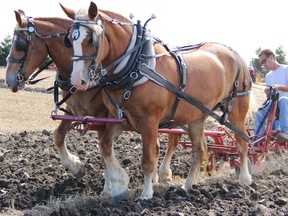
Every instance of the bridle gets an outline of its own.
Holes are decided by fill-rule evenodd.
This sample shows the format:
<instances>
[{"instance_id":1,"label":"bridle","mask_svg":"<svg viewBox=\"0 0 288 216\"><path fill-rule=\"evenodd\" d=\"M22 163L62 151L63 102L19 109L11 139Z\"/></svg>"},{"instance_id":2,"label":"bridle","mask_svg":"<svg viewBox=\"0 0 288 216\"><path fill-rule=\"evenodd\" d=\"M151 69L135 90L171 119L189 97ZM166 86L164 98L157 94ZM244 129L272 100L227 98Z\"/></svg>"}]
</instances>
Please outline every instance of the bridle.
<instances>
[{"instance_id":1,"label":"bridle","mask_svg":"<svg viewBox=\"0 0 288 216\"><path fill-rule=\"evenodd\" d=\"M92 35L92 42L95 49L95 52L91 55L90 56L86 56L72 55L71 60L72 61L81 61L90 60L91 62L90 66L88 68L88 75L91 80L95 80L99 79L99 75L96 71L97 65L101 56L104 42L104 35L105 35L104 31L104 27L101 23L101 22L100 18L96 20L74 20L73 29L73 30L71 34L72 40L75 41L79 38L80 32L79 28L82 26L90 30ZM99 31L101 31L101 33L97 35L96 34L95 30L90 26L93 25ZM98 65L99 68L102 68L102 65Z\"/></svg>"},{"instance_id":2,"label":"bridle","mask_svg":"<svg viewBox=\"0 0 288 216\"><path fill-rule=\"evenodd\" d=\"M91 62L90 66L88 68L88 76L91 81L93 81L94 86L98 83L101 76L105 76L109 70L110 71L113 68L127 56L132 53L134 49L128 53L120 59L118 59L111 65L107 68L103 68L102 64L99 64L99 59L101 56L103 50L103 46L105 37L105 29L100 18L104 19L112 24L115 24L131 26L133 27L135 24L131 22L121 22L117 20L109 18L104 18L104 17L100 15L99 19L93 20L80 20L78 19L74 20L73 29L71 36L74 41L78 39L79 31L79 27L82 26L86 28L91 29L90 30L92 34L93 46L94 46L96 50L95 51L92 55L88 56L84 56L74 55L71 57L71 61L81 61L90 60ZM102 33L97 36L101 35L100 36L100 40L96 38L95 28L99 30L100 28ZM90 26L93 24L94 28Z\"/></svg>"},{"instance_id":3,"label":"bridle","mask_svg":"<svg viewBox=\"0 0 288 216\"><path fill-rule=\"evenodd\" d=\"M45 39L61 37L65 35L66 33L67 32L61 33L52 34L50 35L45 37L39 34L37 31L32 17L27 17L27 27L25 28L18 28L14 30L14 34L13 43L17 43L15 44L16 48L16 51L23 51L25 52L24 56L22 58L18 59L11 56L7 56L7 61L21 64L20 68L18 69L16 79L18 86L24 86L25 82L25 80L24 71L26 66L27 60L29 57L29 48L31 44L33 44L32 38L32 34L34 33L36 38L37 36L45 46L49 56L50 52L48 47L45 41ZM53 61L52 60L48 62L30 77L26 82L26 83L30 84L34 84L41 80L45 79L43 78L38 80L32 81L36 76L50 65ZM23 32L26 36L25 41L19 41L19 32ZM17 46L18 46L18 50L17 50ZM19 43L21 44L16 44Z\"/></svg>"}]
</instances>

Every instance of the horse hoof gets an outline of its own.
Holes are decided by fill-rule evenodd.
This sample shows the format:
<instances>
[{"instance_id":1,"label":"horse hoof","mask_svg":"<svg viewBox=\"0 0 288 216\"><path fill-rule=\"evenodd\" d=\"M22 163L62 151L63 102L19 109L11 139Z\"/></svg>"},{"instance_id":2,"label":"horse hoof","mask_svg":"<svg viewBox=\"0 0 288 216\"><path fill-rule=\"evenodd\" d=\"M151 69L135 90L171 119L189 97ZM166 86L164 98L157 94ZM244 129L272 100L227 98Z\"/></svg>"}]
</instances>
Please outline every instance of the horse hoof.
<instances>
[{"instance_id":1,"label":"horse hoof","mask_svg":"<svg viewBox=\"0 0 288 216\"><path fill-rule=\"evenodd\" d=\"M122 193L116 196L112 197L112 201L114 202L118 202L122 201L126 198L128 197L128 190L127 190Z\"/></svg>"},{"instance_id":2,"label":"horse hoof","mask_svg":"<svg viewBox=\"0 0 288 216\"><path fill-rule=\"evenodd\" d=\"M78 172L75 176L77 179L81 179L85 174L85 168L83 164L82 163Z\"/></svg>"}]
</instances>

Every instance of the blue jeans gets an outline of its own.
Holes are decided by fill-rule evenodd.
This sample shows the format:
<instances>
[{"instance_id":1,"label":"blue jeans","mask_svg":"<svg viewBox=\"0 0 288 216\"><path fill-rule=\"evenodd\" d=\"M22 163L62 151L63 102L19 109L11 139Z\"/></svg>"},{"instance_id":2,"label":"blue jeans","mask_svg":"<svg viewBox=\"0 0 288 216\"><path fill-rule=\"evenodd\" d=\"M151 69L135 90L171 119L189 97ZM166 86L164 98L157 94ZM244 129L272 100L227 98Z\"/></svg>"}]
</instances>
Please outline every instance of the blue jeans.
<instances>
[{"instance_id":1,"label":"blue jeans","mask_svg":"<svg viewBox=\"0 0 288 216\"><path fill-rule=\"evenodd\" d=\"M281 97L278 101L278 107L280 111L279 116L279 120L274 120L273 126L272 129L274 130L278 130L282 132L288 132L288 97ZM254 129L255 133L259 135L255 136L254 141L262 137L265 129L266 123L266 119L268 116L271 110L272 106L272 100L270 100L258 110L256 114L255 131Z\"/></svg>"}]
</instances>

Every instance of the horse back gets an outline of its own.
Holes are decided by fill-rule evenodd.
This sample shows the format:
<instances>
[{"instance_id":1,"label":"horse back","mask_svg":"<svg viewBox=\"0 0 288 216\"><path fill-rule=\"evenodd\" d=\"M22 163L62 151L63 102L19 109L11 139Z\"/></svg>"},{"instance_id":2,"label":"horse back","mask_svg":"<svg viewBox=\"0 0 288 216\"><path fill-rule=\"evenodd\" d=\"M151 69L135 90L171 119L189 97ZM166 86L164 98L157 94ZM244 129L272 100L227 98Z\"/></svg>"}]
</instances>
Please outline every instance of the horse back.
<instances>
[{"instance_id":1,"label":"horse back","mask_svg":"<svg viewBox=\"0 0 288 216\"><path fill-rule=\"evenodd\" d=\"M187 95L195 99L210 109L212 109L220 102L231 95L232 91L235 90L235 81L239 81L239 85L235 91L244 91L251 87L251 83L247 67L242 58L233 50L221 44L206 44L190 52L183 53L181 54L186 64L186 86L184 90ZM173 84L178 87L180 86L181 75L180 73L179 66L173 56L167 54L157 59L156 71L158 72ZM177 109L177 113L185 113L190 116L204 116L203 112L182 99ZM162 102L167 96L166 106L167 113L171 112L171 107L173 106L176 96L172 93L168 91L159 90L159 95L161 91L161 98ZM163 52L163 48L155 46L156 54ZM244 79L247 84L248 85L244 86Z\"/></svg>"}]
</instances>

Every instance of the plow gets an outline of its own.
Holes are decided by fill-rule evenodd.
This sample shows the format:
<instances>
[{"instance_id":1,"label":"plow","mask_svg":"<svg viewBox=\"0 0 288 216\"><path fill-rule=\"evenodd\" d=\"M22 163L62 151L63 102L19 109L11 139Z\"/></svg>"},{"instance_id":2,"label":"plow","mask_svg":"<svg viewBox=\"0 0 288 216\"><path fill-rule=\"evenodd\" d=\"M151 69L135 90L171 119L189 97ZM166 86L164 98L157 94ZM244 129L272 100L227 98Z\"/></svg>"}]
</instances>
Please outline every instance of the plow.
<instances>
[{"instance_id":1,"label":"plow","mask_svg":"<svg viewBox=\"0 0 288 216\"><path fill-rule=\"evenodd\" d=\"M264 133L260 139L254 140L255 135L253 129L247 127L246 131L250 139L248 155L248 168L251 175L260 174L264 171L268 161L268 153L272 151L288 150L288 142L280 141L276 139L276 133L272 129L273 121L274 121L277 108L277 100L275 99L272 109L269 115ZM207 156L206 171L210 173L215 169L217 161L229 162L231 168L235 169L236 177L239 177L240 170L239 153L236 145L236 141L230 131L228 131L224 126L220 126L213 130L205 130L204 132L207 142ZM126 124L126 119L116 118L101 118L85 116L60 115L53 111L50 117L54 120L66 120L72 121L72 129L80 133L80 135L84 135L88 131L99 131L104 130L106 123L121 124ZM186 130L181 128L162 128L157 130L159 134L176 134L180 136L188 136ZM192 147L193 143L186 140L180 139L179 144L186 148ZM134 131L131 129L127 129L127 131Z\"/></svg>"}]
</instances>

